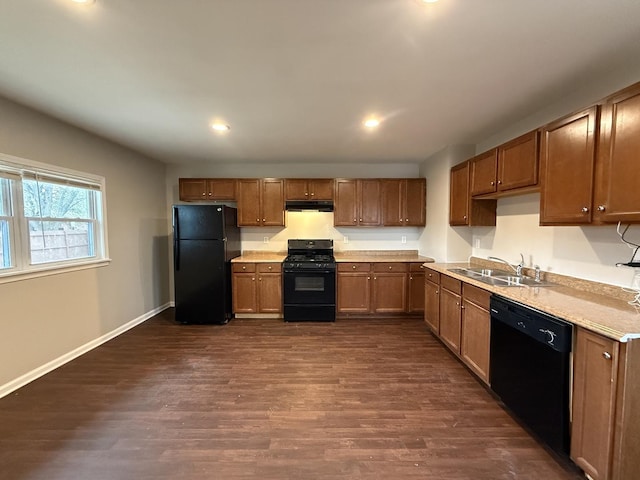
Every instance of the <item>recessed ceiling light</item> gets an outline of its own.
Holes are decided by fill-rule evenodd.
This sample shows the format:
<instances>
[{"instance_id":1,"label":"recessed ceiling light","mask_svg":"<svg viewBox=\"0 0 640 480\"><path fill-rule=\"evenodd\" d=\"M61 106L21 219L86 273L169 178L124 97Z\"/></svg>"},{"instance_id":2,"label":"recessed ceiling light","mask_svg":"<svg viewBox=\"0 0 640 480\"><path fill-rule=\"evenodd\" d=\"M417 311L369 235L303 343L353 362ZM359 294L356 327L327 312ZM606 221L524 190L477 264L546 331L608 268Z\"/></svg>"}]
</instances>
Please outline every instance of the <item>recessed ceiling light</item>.
<instances>
[{"instance_id":1,"label":"recessed ceiling light","mask_svg":"<svg viewBox=\"0 0 640 480\"><path fill-rule=\"evenodd\" d=\"M435 3L439 0L422 0L423 3Z\"/></svg>"},{"instance_id":2,"label":"recessed ceiling light","mask_svg":"<svg viewBox=\"0 0 640 480\"><path fill-rule=\"evenodd\" d=\"M211 123L211 127L214 131L221 132L225 132L230 130L230 126L222 123L213 123L212 125Z\"/></svg>"},{"instance_id":3,"label":"recessed ceiling light","mask_svg":"<svg viewBox=\"0 0 640 480\"><path fill-rule=\"evenodd\" d=\"M373 129L379 126L381 122L379 119L372 117L366 119L363 123L363 124L366 128Z\"/></svg>"},{"instance_id":4,"label":"recessed ceiling light","mask_svg":"<svg viewBox=\"0 0 640 480\"><path fill-rule=\"evenodd\" d=\"M72 2L80 4L90 4L95 3L96 0L71 0Z\"/></svg>"}]
</instances>

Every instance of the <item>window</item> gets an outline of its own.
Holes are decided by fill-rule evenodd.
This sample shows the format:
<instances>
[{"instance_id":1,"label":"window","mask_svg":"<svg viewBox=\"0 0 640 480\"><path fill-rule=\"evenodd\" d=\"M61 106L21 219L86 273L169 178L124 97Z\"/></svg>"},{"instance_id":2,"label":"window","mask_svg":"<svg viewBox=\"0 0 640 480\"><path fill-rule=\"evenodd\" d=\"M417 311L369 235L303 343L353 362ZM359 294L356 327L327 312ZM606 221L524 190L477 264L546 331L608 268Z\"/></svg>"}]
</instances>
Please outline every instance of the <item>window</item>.
<instances>
[{"instance_id":1,"label":"window","mask_svg":"<svg viewBox=\"0 0 640 480\"><path fill-rule=\"evenodd\" d=\"M45 165L0 154L0 278L15 275L72 268L107 261L105 223L103 219L104 204L103 200L104 178Z\"/></svg>"}]
</instances>

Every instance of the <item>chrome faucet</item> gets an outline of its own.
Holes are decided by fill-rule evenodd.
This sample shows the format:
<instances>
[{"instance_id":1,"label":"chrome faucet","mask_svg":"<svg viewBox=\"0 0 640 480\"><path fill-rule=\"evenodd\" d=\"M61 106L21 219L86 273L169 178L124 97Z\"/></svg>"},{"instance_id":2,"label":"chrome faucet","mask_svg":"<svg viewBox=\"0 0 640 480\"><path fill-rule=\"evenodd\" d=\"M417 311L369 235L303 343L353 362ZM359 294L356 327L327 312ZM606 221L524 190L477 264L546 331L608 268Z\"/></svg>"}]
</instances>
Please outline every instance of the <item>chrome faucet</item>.
<instances>
[{"instance_id":1,"label":"chrome faucet","mask_svg":"<svg viewBox=\"0 0 640 480\"><path fill-rule=\"evenodd\" d=\"M524 257L522 253L520 253L521 259L520 263L515 266L513 265L507 261L498 257L490 256L487 259L497 261L506 265L513 269L517 276L522 276L522 270L525 266L524 261Z\"/></svg>"}]
</instances>

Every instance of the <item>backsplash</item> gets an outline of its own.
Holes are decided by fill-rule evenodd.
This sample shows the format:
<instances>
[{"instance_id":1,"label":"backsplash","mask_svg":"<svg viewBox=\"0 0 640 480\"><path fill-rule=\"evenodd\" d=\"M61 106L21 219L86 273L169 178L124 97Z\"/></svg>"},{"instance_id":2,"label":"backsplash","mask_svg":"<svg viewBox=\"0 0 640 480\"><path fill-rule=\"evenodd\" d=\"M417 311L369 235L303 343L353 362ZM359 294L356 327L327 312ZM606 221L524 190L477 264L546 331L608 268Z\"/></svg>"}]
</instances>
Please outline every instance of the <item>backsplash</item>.
<instances>
[{"instance_id":1,"label":"backsplash","mask_svg":"<svg viewBox=\"0 0 640 480\"><path fill-rule=\"evenodd\" d=\"M325 238L334 240L334 251L339 252L357 250L419 250L419 239L422 229L417 227L333 227L334 216L333 212L297 212L287 211L286 216L286 227L242 227L242 251L287 251L287 239Z\"/></svg>"}]
</instances>

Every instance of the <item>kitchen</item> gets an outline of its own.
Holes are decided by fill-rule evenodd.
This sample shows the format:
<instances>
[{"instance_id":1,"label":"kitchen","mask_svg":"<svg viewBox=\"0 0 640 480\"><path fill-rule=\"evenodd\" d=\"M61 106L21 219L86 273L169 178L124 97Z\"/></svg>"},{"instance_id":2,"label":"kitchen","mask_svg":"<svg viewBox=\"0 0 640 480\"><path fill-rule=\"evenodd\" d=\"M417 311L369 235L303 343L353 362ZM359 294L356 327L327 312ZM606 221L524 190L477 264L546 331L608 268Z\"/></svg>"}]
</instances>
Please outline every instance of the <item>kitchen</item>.
<instances>
[{"instance_id":1,"label":"kitchen","mask_svg":"<svg viewBox=\"0 0 640 480\"><path fill-rule=\"evenodd\" d=\"M78 129L23 105L28 99L16 95L17 100L2 99L1 152L106 176L108 197L109 247L112 261L109 267L2 284L0 292L3 308L1 351L12 361L3 363L0 378L1 385L18 386L16 380L31 372L46 372L53 360L74 358L76 350L123 329L124 325L165 308L171 302L169 207L178 201L178 177L281 178L401 178L427 177L427 228L332 228L327 220L318 224L317 238L333 237L339 250L416 250L439 261L466 261L471 254L484 258L495 254L516 263L522 251L528 265L539 264L541 269L627 287L633 283L633 270L613 266L629 257L629 249L620 243L614 227L542 227L538 226L539 193L498 200L497 227L449 227L447 210L450 167L492 147L575 110L637 81L640 77L634 54L599 75L569 83L562 94L538 97L536 101L472 143L445 143L419 163L383 162L326 163L321 159L303 164L277 161L212 165L206 162L170 163L166 165L144 155ZM287 230L268 226L243 229L244 250L283 251L286 238L297 237L303 227L290 217ZM297 234L288 236L289 228Z\"/></svg>"}]
</instances>

